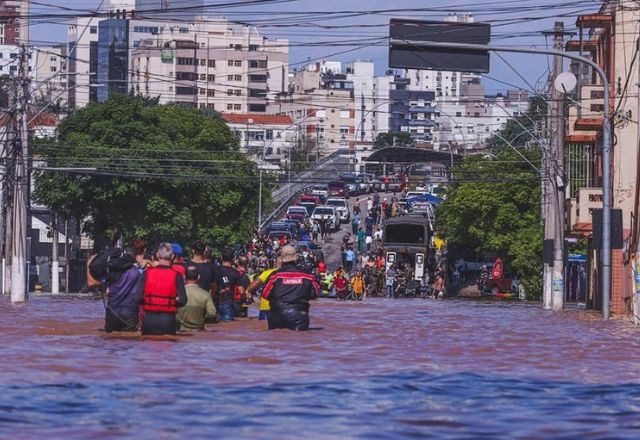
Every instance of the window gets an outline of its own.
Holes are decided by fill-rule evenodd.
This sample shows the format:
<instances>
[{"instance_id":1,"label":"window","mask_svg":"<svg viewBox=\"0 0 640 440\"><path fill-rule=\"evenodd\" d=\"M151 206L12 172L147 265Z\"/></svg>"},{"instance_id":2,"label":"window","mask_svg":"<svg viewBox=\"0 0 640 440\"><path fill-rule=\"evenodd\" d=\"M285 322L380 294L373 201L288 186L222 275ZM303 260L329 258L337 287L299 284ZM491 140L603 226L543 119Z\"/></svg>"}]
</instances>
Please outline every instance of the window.
<instances>
[{"instance_id":1,"label":"window","mask_svg":"<svg viewBox=\"0 0 640 440\"><path fill-rule=\"evenodd\" d=\"M207 81L211 83L215 82L215 75L213 75L209 74L208 76L207 74Z\"/></svg>"},{"instance_id":2,"label":"window","mask_svg":"<svg viewBox=\"0 0 640 440\"><path fill-rule=\"evenodd\" d=\"M234 61L232 60L228 60L228 67L233 67L234 65Z\"/></svg>"},{"instance_id":3,"label":"window","mask_svg":"<svg viewBox=\"0 0 640 440\"><path fill-rule=\"evenodd\" d=\"M176 80L193 81L195 78L195 74L192 72L176 72Z\"/></svg>"},{"instance_id":4,"label":"window","mask_svg":"<svg viewBox=\"0 0 640 440\"><path fill-rule=\"evenodd\" d=\"M315 116L319 118L325 118L326 116L326 110L317 110Z\"/></svg>"},{"instance_id":5,"label":"window","mask_svg":"<svg viewBox=\"0 0 640 440\"><path fill-rule=\"evenodd\" d=\"M241 111L242 109L241 104L234 104L233 107L234 107L234 111Z\"/></svg>"},{"instance_id":6,"label":"window","mask_svg":"<svg viewBox=\"0 0 640 440\"><path fill-rule=\"evenodd\" d=\"M249 67L252 68L267 68L267 61L265 60L250 60L249 63Z\"/></svg>"},{"instance_id":7,"label":"window","mask_svg":"<svg viewBox=\"0 0 640 440\"><path fill-rule=\"evenodd\" d=\"M227 92L227 96L233 96L234 91L232 89L228 89Z\"/></svg>"},{"instance_id":8,"label":"window","mask_svg":"<svg viewBox=\"0 0 640 440\"><path fill-rule=\"evenodd\" d=\"M242 81L242 75L234 75L234 81Z\"/></svg>"},{"instance_id":9,"label":"window","mask_svg":"<svg viewBox=\"0 0 640 440\"><path fill-rule=\"evenodd\" d=\"M206 74L200 74L199 77L200 80L202 81L206 81Z\"/></svg>"},{"instance_id":10,"label":"window","mask_svg":"<svg viewBox=\"0 0 640 440\"><path fill-rule=\"evenodd\" d=\"M51 62L55 62L57 61L57 57L53 56L51 58L50 56L50 60Z\"/></svg>"},{"instance_id":11,"label":"window","mask_svg":"<svg viewBox=\"0 0 640 440\"><path fill-rule=\"evenodd\" d=\"M196 89L192 87L177 87L175 88L177 96L178 95L193 95L196 93Z\"/></svg>"},{"instance_id":12,"label":"window","mask_svg":"<svg viewBox=\"0 0 640 440\"><path fill-rule=\"evenodd\" d=\"M194 64L194 60L193 58L177 57L177 64L180 65L192 65Z\"/></svg>"},{"instance_id":13,"label":"window","mask_svg":"<svg viewBox=\"0 0 640 440\"><path fill-rule=\"evenodd\" d=\"M263 104L249 104L249 111L252 113L263 113L267 111L267 106Z\"/></svg>"},{"instance_id":14,"label":"window","mask_svg":"<svg viewBox=\"0 0 640 440\"><path fill-rule=\"evenodd\" d=\"M350 117L350 111L348 110L341 110L340 113L340 118L343 119L349 119Z\"/></svg>"},{"instance_id":15,"label":"window","mask_svg":"<svg viewBox=\"0 0 640 440\"><path fill-rule=\"evenodd\" d=\"M267 81L267 75L249 75L249 82L266 83Z\"/></svg>"},{"instance_id":16,"label":"window","mask_svg":"<svg viewBox=\"0 0 640 440\"><path fill-rule=\"evenodd\" d=\"M210 97L214 97L215 95L215 90L211 89L208 89L207 92L207 96Z\"/></svg>"},{"instance_id":17,"label":"window","mask_svg":"<svg viewBox=\"0 0 640 440\"><path fill-rule=\"evenodd\" d=\"M349 134L349 126L340 126L340 134L343 136L345 136Z\"/></svg>"},{"instance_id":18,"label":"window","mask_svg":"<svg viewBox=\"0 0 640 440\"><path fill-rule=\"evenodd\" d=\"M97 26L90 26L90 34L97 34L98 29Z\"/></svg>"},{"instance_id":19,"label":"window","mask_svg":"<svg viewBox=\"0 0 640 440\"><path fill-rule=\"evenodd\" d=\"M265 139L265 135L264 131L250 131L248 132L249 140L254 141L261 141Z\"/></svg>"},{"instance_id":20,"label":"window","mask_svg":"<svg viewBox=\"0 0 640 440\"><path fill-rule=\"evenodd\" d=\"M254 45L249 45L249 51L257 51L259 47L258 45L252 44Z\"/></svg>"},{"instance_id":21,"label":"window","mask_svg":"<svg viewBox=\"0 0 640 440\"><path fill-rule=\"evenodd\" d=\"M271 129L267 129L265 133L265 138L268 140L272 140L273 138L273 130Z\"/></svg>"},{"instance_id":22,"label":"window","mask_svg":"<svg viewBox=\"0 0 640 440\"><path fill-rule=\"evenodd\" d=\"M215 108L215 104L213 103L208 103L207 106L208 109L214 110Z\"/></svg>"},{"instance_id":23,"label":"window","mask_svg":"<svg viewBox=\"0 0 640 440\"><path fill-rule=\"evenodd\" d=\"M57 67L55 66L51 66L50 69L51 72L55 72L57 71Z\"/></svg>"},{"instance_id":24,"label":"window","mask_svg":"<svg viewBox=\"0 0 640 440\"><path fill-rule=\"evenodd\" d=\"M235 96L240 96L242 95L242 91L239 89L235 90L234 91Z\"/></svg>"},{"instance_id":25,"label":"window","mask_svg":"<svg viewBox=\"0 0 640 440\"><path fill-rule=\"evenodd\" d=\"M209 60L208 63L208 67L211 68L215 68L216 66L215 60Z\"/></svg>"},{"instance_id":26,"label":"window","mask_svg":"<svg viewBox=\"0 0 640 440\"><path fill-rule=\"evenodd\" d=\"M240 60L235 60L234 62L234 66L237 67L242 67L242 61Z\"/></svg>"},{"instance_id":27,"label":"window","mask_svg":"<svg viewBox=\"0 0 640 440\"><path fill-rule=\"evenodd\" d=\"M199 89L199 94L201 95L205 95L206 91L206 89L200 88Z\"/></svg>"},{"instance_id":28,"label":"window","mask_svg":"<svg viewBox=\"0 0 640 440\"><path fill-rule=\"evenodd\" d=\"M227 77L227 81L233 81L234 75L228 75Z\"/></svg>"},{"instance_id":29,"label":"window","mask_svg":"<svg viewBox=\"0 0 640 440\"><path fill-rule=\"evenodd\" d=\"M227 110L233 110L233 104L227 104Z\"/></svg>"},{"instance_id":30,"label":"window","mask_svg":"<svg viewBox=\"0 0 640 440\"><path fill-rule=\"evenodd\" d=\"M461 117L462 116L462 112L456 112L456 117Z\"/></svg>"},{"instance_id":31,"label":"window","mask_svg":"<svg viewBox=\"0 0 640 440\"><path fill-rule=\"evenodd\" d=\"M180 27L179 29L179 33L188 33L188 28L184 27Z\"/></svg>"},{"instance_id":32,"label":"window","mask_svg":"<svg viewBox=\"0 0 640 440\"><path fill-rule=\"evenodd\" d=\"M200 65L202 66L206 66L207 64L207 60L205 59L201 59L200 61Z\"/></svg>"}]
</instances>

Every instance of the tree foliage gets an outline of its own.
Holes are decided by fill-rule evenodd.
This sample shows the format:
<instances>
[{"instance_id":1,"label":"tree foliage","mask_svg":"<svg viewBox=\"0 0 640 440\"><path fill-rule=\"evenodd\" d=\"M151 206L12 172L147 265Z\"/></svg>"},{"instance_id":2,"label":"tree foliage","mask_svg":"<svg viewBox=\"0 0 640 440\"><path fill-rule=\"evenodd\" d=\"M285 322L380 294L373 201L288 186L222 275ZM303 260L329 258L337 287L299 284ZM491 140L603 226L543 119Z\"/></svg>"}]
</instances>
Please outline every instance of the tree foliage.
<instances>
[{"instance_id":1,"label":"tree foliage","mask_svg":"<svg viewBox=\"0 0 640 440\"><path fill-rule=\"evenodd\" d=\"M99 242L122 236L126 240L145 238L153 241L170 240L186 244L202 240L218 248L226 244L246 240L255 227L258 192L257 167L238 153L238 141L219 117L179 106L160 106L154 100L125 96L114 96L104 103L94 103L69 115L60 126L58 139L39 142L35 151L49 167L96 168L88 172L57 172L45 171L36 173L34 196L39 202L61 213L85 220L83 230Z\"/></svg>"},{"instance_id":2,"label":"tree foliage","mask_svg":"<svg viewBox=\"0 0 640 440\"><path fill-rule=\"evenodd\" d=\"M378 134L374 142L374 149L378 149L394 145L394 138L395 140L395 145L400 146L406 146L410 145L413 141L410 134L406 132L401 132L389 131L391 132L382 133Z\"/></svg>"},{"instance_id":3,"label":"tree foliage","mask_svg":"<svg viewBox=\"0 0 640 440\"><path fill-rule=\"evenodd\" d=\"M523 131L521 125L519 133L510 123L498 134L505 139L517 139L511 144L518 149L517 153L497 137L493 137L489 142L498 154L487 156L469 156L453 170L454 181L458 180L447 188L446 199L438 208L436 215L438 232L446 239L451 259L463 258L475 261L485 252L496 253L504 259L507 266L524 284L528 295L538 298L542 289L542 254L543 232L540 209L541 187L540 176L522 156L539 169L542 155L538 144L525 149L524 145L532 145L531 135ZM544 113L539 102L534 101L530 111L525 118L532 128Z\"/></svg>"}]
</instances>

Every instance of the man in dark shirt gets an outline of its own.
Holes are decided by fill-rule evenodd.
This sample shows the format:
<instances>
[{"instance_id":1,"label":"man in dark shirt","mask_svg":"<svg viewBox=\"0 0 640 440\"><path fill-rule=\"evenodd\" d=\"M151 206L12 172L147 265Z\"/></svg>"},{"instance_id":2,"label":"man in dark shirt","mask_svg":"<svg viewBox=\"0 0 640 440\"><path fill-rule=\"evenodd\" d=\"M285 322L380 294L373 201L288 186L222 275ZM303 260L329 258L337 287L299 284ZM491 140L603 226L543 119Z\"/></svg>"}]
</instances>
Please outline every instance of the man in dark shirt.
<instances>
[{"instance_id":1,"label":"man in dark shirt","mask_svg":"<svg viewBox=\"0 0 640 440\"><path fill-rule=\"evenodd\" d=\"M110 333L116 331L132 332L137 330L138 325L139 307L144 281L141 270L137 266L133 265L120 273L115 274L115 276L107 286L107 298L105 316L105 332ZM132 262L135 261L133 257L135 253L134 249L128 247L123 250L132 256Z\"/></svg>"},{"instance_id":2,"label":"man in dark shirt","mask_svg":"<svg viewBox=\"0 0 640 440\"><path fill-rule=\"evenodd\" d=\"M212 288L214 280L214 265L210 262L206 261L204 255L208 247L202 242L198 242L192 247L193 256L189 265L195 266L199 275L198 286L208 292L213 292Z\"/></svg>"},{"instance_id":3,"label":"man in dark shirt","mask_svg":"<svg viewBox=\"0 0 640 440\"><path fill-rule=\"evenodd\" d=\"M227 247L222 251L222 265L215 270L214 285L214 289L215 295L214 302L221 316L222 321L230 321L235 319L235 310L234 297L237 289L239 296L245 299L245 289L240 284L241 276L237 270L233 267L234 251Z\"/></svg>"}]
</instances>

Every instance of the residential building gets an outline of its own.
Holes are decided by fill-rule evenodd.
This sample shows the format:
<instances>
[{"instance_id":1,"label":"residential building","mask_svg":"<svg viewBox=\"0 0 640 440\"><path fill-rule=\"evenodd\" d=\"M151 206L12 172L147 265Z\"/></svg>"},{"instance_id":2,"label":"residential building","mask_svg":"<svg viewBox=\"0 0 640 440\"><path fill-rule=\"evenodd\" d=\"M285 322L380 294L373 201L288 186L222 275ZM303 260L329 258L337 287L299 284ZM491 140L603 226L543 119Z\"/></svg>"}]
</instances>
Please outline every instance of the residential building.
<instances>
[{"instance_id":1,"label":"residential building","mask_svg":"<svg viewBox=\"0 0 640 440\"><path fill-rule=\"evenodd\" d=\"M240 146L240 151L257 162L264 160L283 169L288 169L290 164L292 151L296 148L296 144L300 134L291 117L287 115L273 115L257 113L251 114L241 114L223 113L224 120L239 140Z\"/></svg>"},{"instance_id":2,"label":"residential building","mask_svg":"<svg viewBox=\"0 0 640 440\"><path fill-rule=\"evenodd\" d=\"M406 78L395 77L389 94L389 98L391 102L389 123L390 131L410 133L413 139L426 143L432 142L433 138L433 130L435 126L436 108L434 104L436 94L432 91L421 91L411 90L406 87L409 80Z\"/></svg>"},{"instance_id":3,"label":"residential building","mask_svg":"<svg viewBox=\"0 0 640 440\"><path fill-rule=\"evenodd\" d=\"M130 21L126 19L116 18L110 18L99 22L98 27L97 76L97 83L101 85L96 90L98 101L106 101L111 94L126 94L128 90L129 66L129 29Z\"/></svg>"},{"instance_id":4,"label":"residential building","mask_svg":"<svg viewBox=\"0 0 640 440\"><path fill-rule=\"evenodd\" d=\"M157 37L144 40L132 55L132 69L131 86L136 94L158 98L160 103L179 103L226 112L239 113L265 113L268 100L286 90L288 63L288 40L272 40L260 35L254 27L225 20L211 18L186 26L161 28Z\"/></svg>"},{"instance_id":5,"label":"residential building","mask_svg":"<svg viewBox=\"0 0 640 440\"><path fill-rule=\"evenodd\" d=\"M140 18L163 21L181 21L185 22L194 21L198 18L205 15L205 0L135 0L135 6L136 16Z\"/></svg>"},{"instance_id":6,"label":"residential building","mask_svg":"<svg viewBox=\"0 0 640 440\"><path fill-rule=\"evenodd\" d=\"M0 45L17 45L29 43L29 22L28 17L30 9L30 4L29 0L0 0L0 34Z\"/></svg>"},{"instance_id":7,"label":"residential building","mask_svg":"<svg viewBox=\"0 0 640 440\"><path fill-rule=\"evenodd\" d=\"M613 135L614 143L611 154L612 209L621 211L612 213L613 224L612 235L613 249L612 254L611 313L624 314L635 290L633 275L633 254L638 250L639 208L637 201L638 181L638 137L637 122L639 105L637 87L620 87L626 84L636 84L638 80L638 65L632 62L637 49L636 44L638 34L636 25L640 19L640 12L634 2L622 0L605 0L599 11L577 16L576 25L582 38L569 41L566 45L566 51L581 52L599 65L604 71L609 82L611 98L608 103L603 102L603 83L593 68L574 65L572 70L578 74L578 88L572 99L580 103L570 106L567 113L564 144L567 181L567 234L587 238L589 245L588 260L585 270L588 285L587 304L598 310L602 305L600 250L596 244L596 212L603 207L602 176L602 130L604 105L608 105L613 115ZM628 38L614 38L624 34ZM621 222L614 220L619 214Z\"/></svg>"},{"instance_id":8,"label":"residential building","mask_svg":"<svg viewBox=\"0 0 640 440\"><path fill-rule=\"evenodd\" d=\"M59 45L51 47L38 47L33 52L35 71L34 80L32 84L35 100L44 103L52 102L53 104L65 105L67 101L67 83L68 77L66 69L67 68L66 45Z\"/></svg>"},{"instance_id":9,"label":"residential building","mask_svg":"<svg viewBox=\"0 0 640 440\"><path fill-rule=\"evenodd\" d=\"M19 63L21 48L14 45L0 45L0 76L12 76L17 74L19 70ZM30 55L29 62L29 70L31 78L33 78L35 69L35 58Z\"/></svg>"},{"instance_id":10,"label":"residential building","mask_svg":"<svg viewBox=\"0 0 640 440\"><path fill-rule=\"evenodd\" d=\"M296 71L288 91L277 96L275 101L269 105L268 112L274 114L290 115L295 125L301 128L302 137L301 141L309 154L313 154L320 158L332 154L339 150L353 149L355 138L355 114L353 88L353 83L347 79L347 75L327 70L323 73L319 63L316 68L310 67Z\"/></svg>"}]
</instances>

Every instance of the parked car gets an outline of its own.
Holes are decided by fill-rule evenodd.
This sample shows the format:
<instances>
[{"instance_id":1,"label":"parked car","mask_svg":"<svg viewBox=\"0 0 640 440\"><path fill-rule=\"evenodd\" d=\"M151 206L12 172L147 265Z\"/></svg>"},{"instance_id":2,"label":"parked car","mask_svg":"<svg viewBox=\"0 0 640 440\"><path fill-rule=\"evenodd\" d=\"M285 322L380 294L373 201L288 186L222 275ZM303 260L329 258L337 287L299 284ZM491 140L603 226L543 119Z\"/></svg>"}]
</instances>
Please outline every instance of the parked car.
<instances>
[{"instance_id":1,"label":"parked car","mask_svg":"<svg viewBox=\"0 0 640 440\"><path fill-rule=\"evenodd\" d=\"M362 193L361 180L358 176L351 174L344 174L340 176L340 180L346 183L347 186L351 195L358 195Z\"/></svg>"},{"instance_id":2,"label":"parked car","mask_svg":"<svg viewBox=\"0 0 640 440\"><path fill-rule=\"evenodd\" d=\"M395 176L391 176L389 179L389 183L386 186L386 190L389 192L395 192L393 193L401 192L403 191L406 184L405 184L404 180L402 180Z\"/></svg>"},{"instance_id":3,"label":"parked car","mask_svg":"<svg viewBox=\"0 0 640 440\"><path fill-rule=\"evenodd\" d=\"M382 181L378 177L371 174L367 174L371 188L371 192L381 191L382 187Z\"/></svg>"},{"instance_id":4,"label":"parked car","mask_svg":"<svg viewBox=\"0 0 640 440\"><path fill-rule=\"evenodd\" d=\"M326 206L334 206L339 215L341 222L345 223L350 221L350 212L345 199L343 198L329 198L327 201Z\"/></svg>"},{"instance_id":5,"label":"parked car","mask_svg":"<svg viewBox=\"0 0 640 440\"><path fill-rule=\"evenodd\" d=\"M312 202L301 202L300 201L299 206L303 207L307 210L308 216L311 216L313 212L313 210L318 206L316 203Z\"/></svg>"},{"instance_id":6,"label":"parked car","mask_svg":"<svg viewBox=\"0 0 640 440\"><path fill-rule=\"evenodd\" d=\"M305 218L309 216L309 214L306 209L306 208L301 206L295 205L297 206L291 206L287 208L287 212L286 213L287 215L292 214L300 214L304 216Z\"/></svg>"},{"instance_id":7,"label":"parked car","mask_svg":"<svg viewBox=\"0 0 640 440\"><path fill-rule=\"evenodd\" d=\"M329 197L337 197L350 198L350 192L347 184L343 181L333 181L328 184L329 192Z\"/></svg>"},{"instance_id":8,"label":"parked car","mask_svg":"<svg viewBox=\"0 0 640 440\"><path fill-rule=\"evenodd\" d=\"M312 186L310 194L314 196L316 196L320 197L323 201L323 204L329 197L329 190L328 185L324 184L318 184Z\"/></svg>"},{"instance_id":9,"label":"parked car","mask_svg":"<svg viewBox=\"0 0 640 440\"><path fill-rule=\"evenodd\" d=\"M271 241L275 239L276 239L280 240L281 238L286 237L290 241L292 240L294 236L291 232L287 231L273 231L268 234L267 238Z\"/></svg>"},{"instance_id":10,"label":"parked car","mask_svg":"<svg viewBox=\"0 0 640 440\"><path fill-rule=\"evenodd\" d=\"M305 220L307 216L305 214L297 213L289 213L284 217L288 220L296 221L299 224L304 223ZM305 208L305 212L306 214L306 210Z\"/></svg>"},{"instance_id":11,"label":"parked car","mask_svg":"<svg viewBox=\"0 0 640 440\"><path fill-rule=\"evenodd\" d=\"M314 209L311 217L315 220L319 220L325 218L328 222L329 230L334 231L338 230L340 226L340 222L338 214L335 208L331 206L319 206Z\"/></svg>"},{"instance_id":12,"label":"parked car","mask_svg":"<svg viewBox=\"0 0 640 440\"><path fill-rule=\"evenodd\" d=\"M299 205L303 202L312 202L316 204L316 205L320 205L323 203L320 197L319 196L311 195L302 195L299 200Z\"/></svg>"},{"instance_id":13,"label":"parked car","mask_svg":"<svg viewBox=\"0 0 640 440\"><path fill-rule=\"evenodd\" d=\"M361 191L362 194L366 194L371 192L371 186L369 177L365 174L359 174L357 177L358 181L359 180Z\"/></svg>"},{"instance_id":14,"label":"parked car","mask_svg":"<svg viewBox=\"0 0 640 440\"><path fill-rule=\"evenodd\" d=\"M290 233L290 236L294 236L298 229L291 224L284 221L273 221L265 228L265 232L268 234L274 233L275 234L282 232Z\"/></svg>"}]
</instances>

